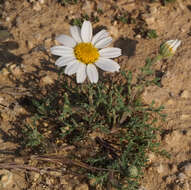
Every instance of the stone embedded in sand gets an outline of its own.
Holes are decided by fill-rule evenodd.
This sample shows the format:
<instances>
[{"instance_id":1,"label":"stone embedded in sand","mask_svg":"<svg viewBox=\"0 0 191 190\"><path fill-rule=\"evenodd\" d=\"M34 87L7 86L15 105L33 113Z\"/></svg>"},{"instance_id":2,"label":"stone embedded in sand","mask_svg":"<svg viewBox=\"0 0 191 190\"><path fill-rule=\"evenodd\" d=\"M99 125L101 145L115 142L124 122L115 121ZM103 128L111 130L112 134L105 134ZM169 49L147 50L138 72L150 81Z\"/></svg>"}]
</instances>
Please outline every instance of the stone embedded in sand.
<instances>
[{"instance_id":1,"label":"stone embedded in sand","mask_svg":"<svg viewBox=\"0 0 191 190\"><path fill-rule=\"evenodd\" d=\"M189 92L190 91L185 90L183 91L182 92L180 95L181 98L189 98L190 97Z\"/></svg>"},{"instance_id":2,"label":"stone embedded in sand","mask_svg":"<svg viewBox=\"0 0 191 190\"><path fill-rule=\"evenodd\" d=\"M41 6L39 2L36 2L33 7L34 10L36 11L40 11L41 10Z\"/></svg>"},{"instance_id":3,"label":"stone embedded in sand","mask_svg":"<svg viewBox=\"0 0 191 190\"><path fill-rule=\"evenodd\" d=\"M173 99L169 99L168 101L167 99L166 105L172 105L176 103Z\"/></svg>"},{"instance_id":4,"label":"stone embedded in sand","mask_svg":"<svg viewBox=\"0 0 191 190\"><path fill-rule=\"evenodd\" d=\"M169 170L168 166L166 164L160 163L156 166L157 173L158 172L160 174L167 174Z\"/></svg>"},{"instance_id":5,"label":"stone embedded in sand","mask_svg":"<svg viewBox=\"0 0 191 190\"><path fill-rule=\"evenodd\" d=\"M187 178L185 174L181 172L181 173L178 174L178 178L180 182L185 182L183 181Z\"/></svg>"},{"instance_id":6,"label":"stone embedded in sand","mask_svg":"<svg viewBox=\"0 0 191 190\"><path fill-rule=\"evenodd\" d=\"M180 117L180 119L185 120L190 118L190 114L182 114Z\"/></svg>"},{"instance_id":7,"label":"stone embedded in sand","mask_svg":"<svg viewBox=\"0 0 191 190\"><path fill-rule=\"evenodd\" d=\"M190 162L186 164L183 168L183 170L186 176L191 177L191 163Z\"/></svg>"},{"instance_id":8,"label":"stone embedded in sand","mask_svg":"<svg viewBox=\"0 0 191 190\"><path fill-rule=\"evenodd\" d=\"M46 76L42 78L41 77L40 84L43 85L50 85L54 83L54 79L53 79L49 76L48 75Z\"/></svg>"},{"instance_id":9,"label":"stone embedded in sand","mask_svg":"<svg viewBox=\"0 0 191 190\"><path fill-rule=\"evenodd\" d=\"M10 171L6 170L2 169L4 170L0 170L0 177L1 175L0 180L0 189L6 188L7 186L13 182L13 175Z\"/></svg>"}]
</instances>

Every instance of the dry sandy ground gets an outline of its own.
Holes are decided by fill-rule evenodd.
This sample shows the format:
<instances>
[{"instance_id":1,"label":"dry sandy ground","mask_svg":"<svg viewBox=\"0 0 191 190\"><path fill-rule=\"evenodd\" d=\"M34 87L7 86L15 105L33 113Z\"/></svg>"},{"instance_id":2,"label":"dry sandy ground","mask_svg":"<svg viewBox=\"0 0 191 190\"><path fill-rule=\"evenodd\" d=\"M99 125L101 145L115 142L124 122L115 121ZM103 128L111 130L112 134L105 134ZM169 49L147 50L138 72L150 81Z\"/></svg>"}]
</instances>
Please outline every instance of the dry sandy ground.
<instances>
[{"instance_id":1,"label":"dry sandy ground","mask_svg":"<svg viewBox=\"0 0 191 190\"><path fill-rule=\"evenodd\" d=\"M11 35L7 40L2 42L0 53L1 66L0 67L0 104L1 116L0 153L2 158L14 155L15 151L18 147L17 140L11 136L15 120L19 114L27 113L25 108L20 105L17 100L26 94L30 95L32 91L38 93L38 89L54 83L57 76L58 69L54 66L54 60L50 60L50 47L55 44L55 36L61 34L69 34L69 26L72 19L81 17L81 14L87 13L93 22L97 16L99 20L93 24L94 28L106 27L114 39L113 44L123 49L123 54L119 59L122 70L130 70L136 73L143 64L146 57L152 55L156 54L161 43L170 39L178 39L182 41L181 45L173 58L168 61L158 62L155 69L162 73L162 77L161 81L162 87L157 87L153 86L146 89L143 95L145 102L149 103L154 99L158 105L165 105L165 112L168 116L167 121L163 124L164 132L160 137L162 147L171 153L171 159L157 156L153 153L149 155L149 167L145 169L141 190L191 190L191 184L191 82L190 78L191 68L191 0L178 0L174 3L163 6L158 2L150 4L145 0L103 0L81 1L77 4L72 5L62 6L53 0L29 0L6 0L2 14L1 24L10 31ZM78 181L68 177L63 177L60 183L64 184L61 188L49 179L41 183L39 174L31 175L29 179L21 172L6 174L12 176L7 179L2 178L0 182L7 181L1 189L9 190L34 189L67 189L84 190L88 189L87 184L82 184ZM157 39L149 39L143 38L135 29L140 25L122 23L116 19L116 15L124 14L125 10L129 12L133 18L139 21L139 17L144 20L148 28L156 30L158 35ZM6 170L0 170L1 174L5 174ZM97 11L101 8L103 13ZM18 163L23 161L16 160Z\"/></svg>"}]
</instances>

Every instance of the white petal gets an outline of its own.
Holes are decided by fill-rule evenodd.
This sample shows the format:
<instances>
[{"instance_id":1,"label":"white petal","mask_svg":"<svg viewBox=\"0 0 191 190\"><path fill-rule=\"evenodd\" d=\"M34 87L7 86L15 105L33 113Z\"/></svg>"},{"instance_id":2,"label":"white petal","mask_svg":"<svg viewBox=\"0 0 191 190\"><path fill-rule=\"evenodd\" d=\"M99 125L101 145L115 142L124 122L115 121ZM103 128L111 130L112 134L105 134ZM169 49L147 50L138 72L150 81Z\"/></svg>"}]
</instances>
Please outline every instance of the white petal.
<instances>
[{"instance_id":1,"label":"white petal","mask_svg":"<svg viewBox=\"0 0 191 190\"><path fill-rule=\"evenodd\" d=\"M85 81L87 73L86 75L86 65L82 63L79 64L79 70L78 68L76 79L78 84L79 83L83 83Z\"/></svg>"},{"instance_id":2,"label":"white petal","mask_svg":"<svg viewBox=\"0 0 191 190\"><path fill-rule=\"evenodd\" d=\"M77 26L71 26L70 28L70 32L72 36L75 40L75 41L79 43L82 42L81 35L81 31L79 27Z\"/></svg>"},{"instance_id":3,"label":"white petal","mask_svg":"<svg viewBox=\"0 0 191 190\"><path fill-rule=\"evenodd\" d=\"M112 38L110 37L106 37L108 38L104 38L96 43L95 45L96 49L97 47L98 49L107 47L112 41Z\"/></svg>"},{"instance_id":4,"label":"white petal","mask_svg":"<svg viewBox=\"0 0 191 190\"><path fill-rule=\"evenodd\" d=\"M55 46L51 48L50 49L50 50L52 54L64 57L69 57L74 56L73 49L69 47L61 46Z\"/></svg>"},{"instance_id":5,"label":"white petal","mask_svg":"<svg viewBox=\"0 0 191 190\"><path fill-rule=\"evenodd\" d=\"M81 35L83 42L90 42L92 38L92 26L91 22L88 21L84 21L81 29Z\"/></svg>"},{"instance_id":6,"label":"white petal","mask_svg":"<svg viewBox=\"0 0 191 190\"><path fill-rule=\"evenodd\" d=\"M173 40L173 41L169 43L171 43L170 46L172 49L174 47L177 41L178 40Z\"/></svg>"},{"instance_id":7,"label":"white petal","mask_svg":"<svg viewBox=\"0 0 191 190\"><path fill-rule=\"evenodd\" d=\"M170 47L174 42L175 40L169 40L166 42Z\"/></svg>"},{"instance_id":8,"label":"white petal","mask_svg":"<svg viewBox=\"0 0 191 190\"><path fill-rule=\"evenodd\" d=\"M109 37L109 35L107 31L103 29L104 30L102 30L93 36L92 43L93 44L97 43L98 41L104 38Z\"/></svg>"},{"instance_id":9,"label":"white petal","mask_svg":"<svg viewBox=\"0 0 191 190\"><path fill-rule=\"evenodd\" d=\"M60 43L68 47L74 47L76 44L75 40L71 37L66 35L58 35L60 36L56 37L56 40Z\"/></svg>"},{"instance_id":10,"label":"white petal","mask_svg":"<svg viewBox=\"0 0 191 190\"><path fill-rule=\"evenodd\" d=\"M98 72L96 68L93 64L88 64L87 67L87 74L89 79L91 83L97 83L98 79Z\"/></svg>"},{"instance_id":11,"label":"white petal","mask_svg":"<svg viewBox=\"0 0 191 190\"><path fill-rule=\"evenodd\" d=\"M176 42L174 46L175 51L179 46L180 46L181 42L180 40L176 40Z\"/></svg>"},{"instance_id":12,"label":"white petal","mask_svg":"<svg viewBox=\"0 0 191 190\"><path fill-rule=\"evenodd\" d=\"M99 52L100 56L106 58L113 58L117 57L121 55L121 49L119 48L103 48L105 49L101 49Z\"/></svg>"},{"instance_id":13,"label":"white petal","mask_svg":"<svg viewBox=\"0 0 191 190\"><path fill-rule=\"evenodd\" d=\"M101 69L105 71L113 72L118 71L119 71L120 67L120 65L114 61L110 59L105 58L101 58L101 56L95 63L95 65L99 67Z\"/></svg>"},{"instance_id":14,"label":"white petal","mask_svg":"<svg viewBox=\"0 0 191 190\"><path fill-rule=\"evenodd\" d=\"M68 75L71 75L76 73L79 67L79 65L80 63L76 60L67 65L67 67L65 69L64 73Z\"/></svg>"},{"instance_id":15,"label":"white petal","mask_svg":"<svg viewBox=\"0 0 191 190\"><path fill-rule=\"evenodd\" d=\"M57 67L62 67L68 65L70 62L75 60L75 57L73 56L69 57L61 57L56 60L55 65L59 66Z\"/></svg>"}]
</instances>

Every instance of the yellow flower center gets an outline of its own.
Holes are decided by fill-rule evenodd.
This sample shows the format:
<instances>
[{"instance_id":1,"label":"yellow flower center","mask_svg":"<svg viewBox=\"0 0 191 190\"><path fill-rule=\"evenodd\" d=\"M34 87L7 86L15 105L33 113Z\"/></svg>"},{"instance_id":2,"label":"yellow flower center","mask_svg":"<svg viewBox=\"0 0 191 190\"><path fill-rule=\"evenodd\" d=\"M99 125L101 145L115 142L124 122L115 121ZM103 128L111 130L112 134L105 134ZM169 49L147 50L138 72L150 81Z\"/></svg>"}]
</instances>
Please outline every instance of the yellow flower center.
<instances>
[{"instance_id":1,"label":"yellow flower center","mask_svg":"<svg viewBox=\"0 0 191 190\"><path fill-rule=\"evenodd\" d=\"M80 43L79 43L75 46L74 51L74 52L76 59L86 64L91 64L95 62L99 57L99 53L97 48L96 48L90 43L86 43L82 42Z\"/></svg>"}]
</instances>

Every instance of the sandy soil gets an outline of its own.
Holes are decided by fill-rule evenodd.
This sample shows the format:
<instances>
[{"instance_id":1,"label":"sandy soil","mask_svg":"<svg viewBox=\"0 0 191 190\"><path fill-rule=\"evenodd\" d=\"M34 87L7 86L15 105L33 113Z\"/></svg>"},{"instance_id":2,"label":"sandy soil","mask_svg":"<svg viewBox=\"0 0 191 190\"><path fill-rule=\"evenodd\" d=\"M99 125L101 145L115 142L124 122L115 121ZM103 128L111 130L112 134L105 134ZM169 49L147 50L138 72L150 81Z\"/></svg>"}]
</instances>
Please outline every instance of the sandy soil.
<instances>
[{"instance_id":1,"label":"sandy soil","mask_svg":"<svg viewBox=\"0 0 191 190\"><path fill-rule=\"evenodd\" d=\"M166 114L168 115L167 120L163 125L164 131L160 138L163 148L170 152L172 156L170 159L157 156L153 153L149 155L149 167L145 169L145 173L142 182L142 190L191 190L191 124L191 84L190 80L191 64L191 4L190 0L178 0L174 3L163 7L160 2L151 3L141 0L104 0L80 1L77 4L62 6L54 0L6 0L2 12L2 17L1 21L2 27L7 28L12 35L1 43L0 48L0 58L1 62L0 71L0 110L1 114L0 141L1 145L0 149L1 159L10 157L15 154L19 149L18 138L14 137L14 130L16 126L14 122L19 114L27 114L27 111L18 100L25 95L31 96L47 86L53 84L57 77L58 68L54 65L54 60L51 56L49 48L55 44L55 36L62 34L69 34L69 26L73 18L79 18L84 14L88 15L93 23L95 31L102 27L106 27L113 38L113 44L123 49L123 54L119 59L122 70L132 70L130 71L137 73L147 57L156 54L161 43L170 39L178 39L183 42L175 55L171 60L158 62L155 68L162 76L161 81L162 87L151 86L146 89L143 95L144 102L150 103L152 99L159 105L164 105ZM0 180L0 189L10 190L33 189L59 189L59 185L52 186L55 182L48 178L41 183L39 175L35 173L27 178L22 172L10 173L6 184L2 185L3 179ZM70 176L66 176L59 182L65 185L60 188L67 189L84 190L89 189L87 184L70 178ZM145 38L144 34L138 30L143 23L146 24L146 28L156 30L158 37L154 39ZM136 20L136 23L123 23L117 18L127 12L132 19ZM98 10L100 9L104 10L101 14ZM17 163L23 163L18 158ZM0 172L8 172L1 169Z\"/></svg>"}]
</instances>

